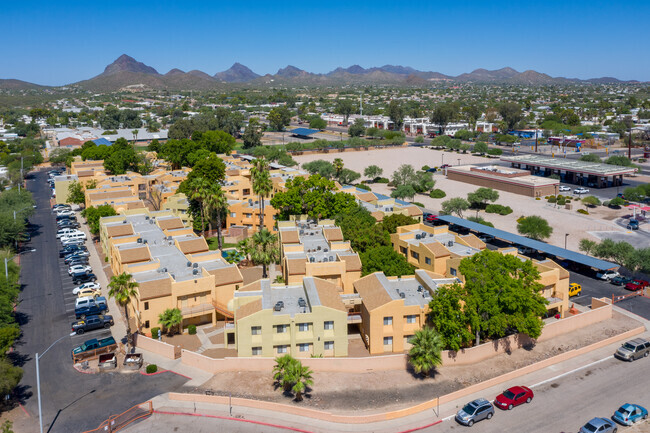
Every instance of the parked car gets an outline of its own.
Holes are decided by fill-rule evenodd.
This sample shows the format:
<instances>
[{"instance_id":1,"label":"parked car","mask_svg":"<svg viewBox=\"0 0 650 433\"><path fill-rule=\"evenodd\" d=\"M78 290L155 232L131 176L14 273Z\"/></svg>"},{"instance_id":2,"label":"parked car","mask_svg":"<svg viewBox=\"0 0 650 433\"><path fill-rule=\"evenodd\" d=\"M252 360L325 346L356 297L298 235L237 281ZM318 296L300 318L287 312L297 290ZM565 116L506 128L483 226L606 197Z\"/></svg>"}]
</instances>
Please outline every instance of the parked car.
<instances>
[{"instance_id":1,"label":"parked car","mask_svg":"<svg viewBox=\"0 0 650 433\"><path fill-rule=\"evenodd\" d=\"M81 291L87 289L91 289L100 290L101 286L97 283L93 282L89 282L81 285L73 289L72 293L76 295L77 294Z\"/></svg>"},{"instance_id":2,"label":"parked car","mask_svg":"<svg viewBox=\"0 0 650 433\"><path fill-rule=\"evenodd\" d=\"M480 234L477 236L482 242L486 243L494 241L495 237L493 235L485 234Z\"/></svg>"},{"instance_id":3,"label":"parked car","mask_svg":"<svg viewBox=\"0 0 650 433\"><path fill-rule=\"evenodd\" d=\"M67 240L62 241L62 246L77 245L82 245L86 242L82 239L65 239Z\"/></svg>"},{"instance_id":4,"label":"parked car","mask_svg":"<svg viewBox=\"0 0 650 433\"><path fill-rule=\"evenodd\" d=\"M615 352L614 356L622 360L632 361L638 359L642 357L648 357L650 353L650 341L640 338L636 338L625 343Z\"/></svg>"},{"instance_id":5,"label":"parked car","mask_svg":"<svg viewBox=\"0 0 650 433\"><path fill-rule=\"evenodd\" d=\"M62 228L57 231L56 236L59 239L67 236L71 234L79 233L83 233L82 231L71 228Z\"/></svg>"},{"instance_id":6,"label":"parked car","mask_svg":"<svg viewBox=\"0 0 650 433\"><path fill-rule=\"evenodd\" d=\"M76 221L76 214L75 216L74 213L72 215L68 214L60 215L56 215L55 219L56 219L57 223L58 221L67 220L71 220Z\"/></svg>"},{"instance_id":7,"label":"parked car","mask_svg":"<svg viewBox=\"0 0 650 433\"><path fill-rule=\"evenodd\" d=\"M107 329L114 325L114 321L111 315L95 315L93 316L87 316L86 319L82 319L72 323L72 332L75 332L80 335L88 331L104 328Z\"/></svg>"},{"instance_id":8,"label":"parked car","mask_svg":"<svg viewBox=\"0 0 650 433\"><path fill-rule=\"evenodd\" d=\"M455 418L457 422L470 427L476 422L486 419L491 419L494 414L494 408L490 402L485 399L481 398L473 401L465 405L462 409L458 411Z\"/></svg>"},{"instance_id":9,"label":"parked car","mask_svg":"<svg viewBox=\"0 0 650 433\"><path fill-rule=\"evenodd\" d=\"M627 277L620 275L618 276L610 279L609 282L615 285L621 286L625 286L628 283L632 281L632 278Z\"/></svg>"},{"instance_id":10,"label":"parked car","mask_svg":"<svg viewBox=\"0 0 650 433\"><path fill-rule=\"evenodd\" d=\"M80 249L69 253L65 256L66 259L70 257L83 258L88 258L90 254L87 250Z\"/></svg>"},{"instance_id":11,"label":"parked car","mask_svg":"<svg viewBox=\"0 0 650 433\"><path fill-rule=\"evenodd\" d=\"M68 242L72 240L80 240L85 241L87 237L86 234L80 231L76 231L76 232L65 235L60 238L61 242Z\"/></svg>"},{"instance_id":12,"label":"parked car","mask_svg":"<svg viewBox=\"0 0 650 433\"><path fill-rule=\"evenodd\" d=\"M438 219L438 217L437 216L432 214L428 214L426 218L425 217L425 221L432 223L437 221Z\"/></svg>"},{"instance_id":13,"label":"parked car","mask_svg":"<svg viewBox=\"0 0 650 433\"><path fill-rule=\"evenodd\" d=\"M86 258L77 258L79 259L75 259L68 263L66 264L70 267L77 266L89 266L88 259Z\"/></svg>"},{"instance_id":14,"label":"parked car","mask_svg":"<svg viewBox=\"0 0 650 433\"><path fill-rule=\"evenodd\" d=\"M60 250L59 251L59 257L62 258L70 254L77 252L83 251L87 251L87 248L83 245L70 245L64 247Z\"/></svg>"},{"instance_id":15,"label":"parked car","mask_svg":"<svg viewBox=\"0 0 650 433\"><path fill-rule=\"evenodd\" d=\"M625 403L614 414L612 417L613 420L619 423L624 425L629 426L643 419L644 420L648 418L648 411L644 407L634 404Z\"/></svg>"},{"instance_id":16,"label":"parked car","mask_svg":"<svg viewBox=\"0 0 650 433\"><path fill-rule=\"evenodd\" d=\"M84 298L89 297L95 298L101 296L101 290L99 289L90 288L86 288L78 291L77 291L76 295L80 298Z\"/></svg>"},{"instance_id":17,"label":"parked car","mask_svg":"<svg viewBox=\"0 0 650 433\"><path fill-rule=\"evenodd\" d=\"M63 209L56 211L56 213L57 217L64 216L73 216L76 214L70 209Z\"/></svg>"},{"instance_id":18,"label":"parked car","mask_svg":"<svg viewBox=\"0 0 650 433\"><path fill-rule=\"evenodd\" d=\"M68 269L68 274L70 275L78 273L87 273L92 272L92 267L88 265L73 265L75 266L70 266Z\"/></svg>"},{"instance_id":19,"label":"parked car","mask_svg":"<svg viewBox=\"0 0 650 433\"><path fill-rule=\"evenodd\" d=\"M523 386L516 386L506 390L495 398L494 405L504 410L510 410L519 405L525 403L530 403L534 396L533 392L530 388Z\"/></svg>"},{"instance_id":20,"label":"parked car","mask_svg":"<svg viewBox=\"0 0 650 433\"><path fill-rule=\"evenodd\" d=\"M638 230L639 228L639 221L635 219L630 219L626 227L629 230Z\"/></svg>"},{"instance_id":21,"label":"parked car","mask_svg":"<svg viewBox=\"0 0 650 433\"><path fill-rule=\"evenodd\" d=\"M573 193L576 194L584 194L589 193L589 189L583 187L579 187L579 188L574 189Z\"/></svg>"},{"instance_id":22,"label":"parked car","mask_svg":"<svg viewBox=\"0 0 650 433\"><path fill-rule=\"evenodd\" d=\"M92 282L96 282L97 278L94 273L78 272L80 273L76 273L72 274L72 280L75 285L78 285L83 283Z\"/></svg>"},{"instance_id":23,"label":"parked car","mask_svg":"<svg viewBox=\"0 0 650 433\"><path fill-rule=\"evenodd\" d=\"M92 339L85 342L81 345L73 349L72 350L72 356L73 358L86 352L92 351L97 349L106 348L110 351L112 346L117 347L116 343L113 337L109 337L98 340L99 339Z\"/></svg>"},{"instance_id":24,"label":"parked car","mask_svg":"<svg viewBox=\"0 0 650 433\"><path fill-rule=\"evenodd\" d=\"M60 229L70 228L71 229L76 229L80 227L79 223L75 221L71 220L63 220L57 223L57 228Z\"/></svg>"},{"instance_id":25,"label":"parked car","mask_svg":"<svg viewBox=\"0 0 650 433\"><path fill-rule=\"evenodd\" d=\"M597 278L604 280L610 280L613 278L620 276L620 274L616 271L610 270L609 270L602 272L596 274Z\"/></svg>"},{"instance_id":26,"label":"parked car","mask_svg":"<svg viewBox=\"0 0 650 433\"><path fill-rule=\"evenodd\" d=\"M71 210L71 206L68 204L54 204L52 207L52 212L55 212L60 210L67 209Z\"/></svg>"},{"instance_id":27,"label":"parked car","mask_svg":"<svg viewBox=\"0 0 650 433\"><path fill-rule=\"evenodd\" d=\"M608 419L596 417L591 420L580 428L580 433L616 433L617 429L614 423Z\"/></svg>"},{"instance_id":28,"label":"parked car","mask_svg":"<svg viewBox=\"0 0 650 433\"><path fill-rule=\"evenodd\" d=\"M90 303L87 303L87 305L81 306L79 308L75 308L75 319L84 319L89 316L96 315L105 315L109 310L108 306L106 302L106 298L102 297L94 298L94 302Z\"/></svg>"},{"instance_id":29,"label":"parked car","mask_svg":"<svg viewBox=\"0 0 650 433\"><path fill-rule=\"evenodd\" d=\"M443 169L445 169L452 166L449 164L444 164L440 166L441 171Z\"/></svg>"},{"instance_id":30,"label":"parked car","mask_svg":"<svg viewBox=\"0 0 650 433\"><path fill-rule=\"evenodd\" d=\"M95 303L96 296L84 296L82 297L78 297L75 301L75 309L87 306Z\"/></svg>"},{"instance_id":31,"label":"parked car","mask_svg":"<svg viewBox=\"0 0 650 433\"><path fill-rule=\"evenodd\" d=\"M559 185L559 190L560 192L571 191L571 188L568 186L561 185L560 187Z\"/></svg>"},{"instance_id":32,"label":"parked car","mask_svg":"<svg viewBox=\"0 0 650 433\"><path fill-rule=\"evenodd\" d=\"M569 286L569 297L576 296L580 294L581 292L581 285L577 283L571 283Z\"/></svg>"},{"instance_id":33,"label":"parked car","mask_svg":"<svg viewBox=\"0 0 650 433\"><path fill-rule=\"evenodd\" d=\"M648 281L644 280L633 280L625 284L625 289L633 291L641 290L649 286L650 284Z\"/></svg>"}]
</instances>

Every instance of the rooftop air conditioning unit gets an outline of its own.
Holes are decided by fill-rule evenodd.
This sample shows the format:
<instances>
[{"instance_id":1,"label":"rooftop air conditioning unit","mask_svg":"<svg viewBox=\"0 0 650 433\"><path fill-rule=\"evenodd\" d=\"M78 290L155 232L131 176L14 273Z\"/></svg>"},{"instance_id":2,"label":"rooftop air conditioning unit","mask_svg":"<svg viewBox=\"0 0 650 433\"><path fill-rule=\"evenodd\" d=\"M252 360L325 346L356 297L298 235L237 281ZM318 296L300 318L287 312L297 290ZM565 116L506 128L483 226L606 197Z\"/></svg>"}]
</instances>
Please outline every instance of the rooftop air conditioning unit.
<instances>
[{"instance_id":1,"label":"rooftop air conditioning unit","mask_svg":"<svg viewBox=\"0 0 650 433\"><path fill-rule=\"evenodd\" d=\"M150 224L154 224L154 222L151 218L149 221Z\"/></svg>"},{"instance_id":2,"label":"rooftop air conditioning unit","mask_svg":"<svg viewBox=\"0 0 650 433\"><path fill-rule=\"evenodd\" d=\"M145 239L143 239L143 244L147 244L149 242Z\"/></svg>"},{"instance_id":3,"label":"rooftop air conditioning unit","mask_svg":"<svg viewBox=\"0 0 650 433\"><path fill-rule=\"evenodd\" d=\"M332 256L330 256L329 259L330 261L334 261L334 257Z\"/></svg>"},{"instance_id":4,"label":"rooftop air conditioning unit","mask_svg":"<svg viewBox=\"0 0 650 433\"><path fill-rule=\"evenodd\" d=\"M142 243L143 241L143 239L141 238L137 238L137 243Z\"/></svg>"},{"instance_id":5,"label":"rooftop air conditioning unit","mask_svg":"<svg viewBox=\"0 0 650 433\"><path fill-rule=\"evenodd\" d=\"M151 218L149 216L145 216L145 220L149 220Z\"/></svg>"},{"instance_id":6,"label":"rooftop air conditioning unit","mask_svg":"<svg viewBox=\"0 0 650 433\"><path fill-rule=\"evenodd\" d=\"M164 273L168 271L166 267L163 267L161 270L162 273Z\"/></svg>"},{"instance_id":7,"label":"rooftop air conditioning unit","mask_svg":"<svg viewBox=\"0 0 650 433\"><path fill-rule=\"evenodd\" d=\"M400 298L404 299L405 298L405 294L404 292L400 292L400 294L399 292Z\"/></svg>"},{"instance_id":8,"label":"rooftop air conditioning unit","mask_svg":"<svg viewBox=\"0 0 650 433\"><path fill-rule=\"evenodd\" d=\"M197 267L198 269L198 263L193 263L192 267L196 269Z\"/></svg>"},{"instance_id":9,"label":"rooftop air conditioning unit","mask_svg":"<svg viewBox=\"0 0 650 433\"><path fill-rule=\"evenodd\" d=\"M315 262L315 258L314 257L310 257L309 259L310 263L314 263Z\"/></svg>"},{"instance_id":10,"label":"rooftop air conditioning unit","mask_svg":"<svg viewBox=\"0 0 650 433\"><path fill-rule=\"evenodd\" d=\"M191 261L187 261L186 264L187 267L191 267L192 263Z\"/></svg>"},{"instance_id":11,"label":"rooftop air conditioning unit","mask_svg":"<svg viewBox=\"0 0 650 433\"><path fill-rule=\"evenodd\" d=\"M197 275L199 272L199 270L197 269L193 269L192 273L193 275Z\"/></svg>"}]
</instances>

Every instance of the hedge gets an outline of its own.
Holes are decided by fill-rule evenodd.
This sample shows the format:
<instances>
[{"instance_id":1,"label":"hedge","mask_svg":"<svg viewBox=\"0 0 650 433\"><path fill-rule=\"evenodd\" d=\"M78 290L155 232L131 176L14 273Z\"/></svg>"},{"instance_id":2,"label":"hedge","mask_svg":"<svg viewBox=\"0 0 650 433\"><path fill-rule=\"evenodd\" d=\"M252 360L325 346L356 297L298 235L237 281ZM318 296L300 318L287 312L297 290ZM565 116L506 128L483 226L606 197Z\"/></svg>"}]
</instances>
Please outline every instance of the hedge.
<instances>
[{"instance_id":1,"label":"hedge","mask_svg":"<svg viewBox=\"0 0 650 433\"><path fill-rule=\"evenodd\" d=\"M500 215L508 215L512 213L513 211L511 207L497 204L488 204L485 209L486 213L496 213Z\"/></svg>"},{"instance_id":2,"label":"hedge","mask_svg":"<svg viewBox=\"0 0 650 433\"><path fill-rule=\"evenodd\" d=\"M197 331L196 330L196 325L190 324L192 325L188 325L188 334L191 335L195 335Z\"/></svg>"},{"instance_id":3,"label":"hedge","mask_svg":"<svg viewBox=\"0 0 650 433\"><path fill-rule=\"evenodd\" d=\"M446 193L440 189L435 189L430 192L430 196L431 198L435 198L437 199L446 197Z\"/></svg>"},{"instance_id":4,"label":"hedge","mask_svg":"<svg viewBox=\"0 0 650 433\"><path fill-rule=\"evenodd\" d=\"M159 327L153 327L152 329L151 327L152 337L152 338L156 339L158 338L158 334L160 329Z\"/></svg>"}]
</instances>

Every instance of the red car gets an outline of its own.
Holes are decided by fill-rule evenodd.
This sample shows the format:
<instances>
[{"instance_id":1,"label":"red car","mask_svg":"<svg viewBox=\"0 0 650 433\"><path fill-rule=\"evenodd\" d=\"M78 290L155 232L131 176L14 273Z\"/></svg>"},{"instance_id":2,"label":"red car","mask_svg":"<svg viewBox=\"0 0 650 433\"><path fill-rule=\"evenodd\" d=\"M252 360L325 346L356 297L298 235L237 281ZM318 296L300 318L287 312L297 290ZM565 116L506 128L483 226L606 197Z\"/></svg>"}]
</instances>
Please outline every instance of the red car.
<instances>
[{"instance_id":1,"label":"red car","mask_svg":"<svg viewBox=\"0 0 650 433\"><path fill-rule=\"evenodd\" d=\"M426 221L429 222L434 222L438 220L438 217L436 215L430 214L426 216Z\"/></svg>"},{"instance_id":2,"label":"red car","mask_svg":"<svg viewBox=\"0 0 650 433\"><path fill-rule=\"evenodd\" d=\"M642 280L632 280L625 285L625 289L633 291L641 290L649 286L650 284L648 281Z\"/></svg>"},{"instance_id":3,"label":"red car","mask_svg":"<svg viewBox=\"0 0 650 433\"><path fill-rule=\"evenodd\" d=\"M495 398L494 405L504 410L510 410L514 407L524 403L530 403L534 396L533 391L527 387L523 386L516 386L506 390Z\"/></svg>"}]
</instances>

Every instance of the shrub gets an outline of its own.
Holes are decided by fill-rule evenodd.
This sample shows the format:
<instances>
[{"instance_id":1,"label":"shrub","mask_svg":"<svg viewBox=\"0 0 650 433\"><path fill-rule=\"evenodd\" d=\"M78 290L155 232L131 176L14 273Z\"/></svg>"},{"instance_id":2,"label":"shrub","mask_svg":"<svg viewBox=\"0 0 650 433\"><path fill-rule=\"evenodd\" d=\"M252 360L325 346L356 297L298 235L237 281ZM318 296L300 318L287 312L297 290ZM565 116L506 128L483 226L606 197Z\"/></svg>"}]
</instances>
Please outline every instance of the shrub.
<instances>
[{"instance_id":1,"label":"shrub","mask_svg":"<svg viewBox=\"0 0 650 433\"><path fill-rule=\"evenodd\" d=\"M582 209L578 209L577 212L585 215L589 215L589 212L586 210Z\"/></svg>"},{"instance_id":2,"label":"shrub","mask_svg":"<svg viewBox=\"0 0 650 433\"><path fill-rule=\"evenodd\" d=\"M488 204L485 209L486 213L496 213L500 215L508 215L512 213L514 211L509 206L505 206L497 204Z\"/></svg>"},{"instance_id":3,"label":"shrub","mask_svg":"<svg viewBox=\"0 0 650 433\"><path fill-rule=\"evenodd\" d=\"M371 187L364 183L356 184L357 188L363 189L367 191L371 191Z\"/></svg>"},{"instance_id":4,"label":"shrub","mask_svg":"<svg viewBox=\"0 0 650 433\"><path fill-rule=\"evenodd\" d=\"M389 179L382 177L380 177L374 181L377 183L383 183L387 184L391 181Z\"/></svg>"},{"instance_id":5,"label":"shrub","mask_svg":"<svg viewBox=\"0 0 650 433\"><path fill-rule=\"evenodd\" d=\"M526 218L523 216L519 217L516 221L518 222L516 223L522 223L520 222Z\"/></svg>"},{"instance_id":6,"label":"shrub","mask_svg":"<svg viewBox=\"0 0 650 433\"><path fill-rule=\"evenodd\" d=\"M108 257L106 256L104 260L106 262L108 262Z\"/></svg>"},{"instance_id":7,"label":"shrub","mask_svg":"<svg viewBox=\"0 0 650 433\"><path fill-rule=\"evenodd\" d=\"M487 153L490 155L492 155L497 156L502 155L503 152L502 149L501 149L491 148L493 149L489 149Z\"/></svg>"},{"instance_id":8,"label":"shrub","mask_svg":"<svg viewBox=\"0 0 650 433\"><path fill-rule=\"evenodd\" d=\"M553 196L548 196L547 199L549 203L555 203L556 201L555 197Z\"/></svg>"},{"instance_id":9,"label":"shrub","mask_svg":"<svg viewBox=\"0 0 650 433\"><path fill-rule=\"evenodd\" d=\"M648 160L645 158L639 158L638 161L640 163L644 163Z\"/></svg>"},{"instance_id":10,"label":"shrub","mask_svg":"<svg viewBox=\"0 0 650 433\"><path fill-rule=\"evenodd\" d=\"M540 197L536 197L535 200L541 200L541 198Z\"/></svg>"},{"instance_id":11,"label":"shrub","mask_svg":"<svg viewBox=\"0 0 650 433\"><path fill-rule=\"evenodd\" d=\"M422 166L421 170L424 171L426 171L430 169L432 167L427 166L429 165L425 165L423 166Z\"/></svg>"},{"instance_id":12,"label":"shrub","mask_svg":"<svg viewBox=\"0 0 650 433\"><path fill-rule=\"evenodd\" d=\"M430 197L433 198L442 198L446 197L446 193L440 189L435 189L430 192Z\"/></svg>"},{"instance_id":13,"label":"shrub","mask_svg":"<svg viewBox=\"0 0 650 433\"><path fill-rule=\"evenodd\" d=\"M196 325L190 324L192 325L188 325L188 334L191 335L195 335L197 331L196 330Z\"/></svg>"},{"instance_id":14,"label":"shrub","mask_svg":"<svg viewBox=\"0 0 650 433\"><path fill-rule=\"evenodd\" d=\"M156 339L158 338L158 334L160 330L160 328L158 327L153 327L152 329L151 327L152 337L152 338Z\"/></svg>"},{"instance_id":15,"label":"shrub","mask_svg":"<svg viewBox=\"0 0 650 433\"><path fill-rule=\"evenodd\" d=\"M158 369L156 364L149 364L151 365L147 365L146 369L146 373L148 374L152 374L157 372Z\"/></svg>"},{"instance_id":16,"label":"shrub","mask_svg":"<svg viewBox=\"0 0 650 433\"><path fill-rule=\"evenodd\" d=\"M558 197L557 202L558 205L565 205L566 203L566 201L564 197Z\"/></svg>"},{"instance_id":17,"label":"shrub","mask_svg":"<svg viewBox=\"0 0 650 433\"><path fill-rule=\"evenodd\" d=\"M410 203L420 207L425 207L424 204L423 204L419 202L414 202L416 201Z\"/></svg>"},{"instance_id":18,"label":"shrub","mask_svg":"<svg viewBox=\"0 0 650 433\"><path fill-rule=\"evenodd\" d=\"M603 201L603 206L609 207L610 203L609 201L605 201L604 203Z\"/></svg>"}]
</instances>

